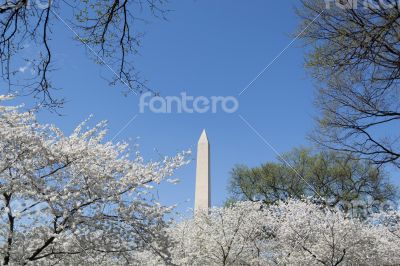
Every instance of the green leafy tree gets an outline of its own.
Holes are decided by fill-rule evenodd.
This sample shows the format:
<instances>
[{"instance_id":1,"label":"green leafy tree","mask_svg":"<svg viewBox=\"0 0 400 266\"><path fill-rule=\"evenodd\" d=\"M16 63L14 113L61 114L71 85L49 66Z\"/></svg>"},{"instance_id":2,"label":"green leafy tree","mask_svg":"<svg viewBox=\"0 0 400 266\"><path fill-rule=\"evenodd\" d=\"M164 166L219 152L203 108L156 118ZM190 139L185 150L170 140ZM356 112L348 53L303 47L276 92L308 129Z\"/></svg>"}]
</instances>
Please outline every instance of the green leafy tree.
<instances>
[{"instance_id":1,"label":"green leafy tree","mask_svg":"<svg viewBox=\"0 0 400 266\"><path fill-rule=\"evenodd\" d=\"M348 211L359 210L371 212L379 208L385 208L385 204L394 204L397 199L396 187L389 181L383 170L368 162L355 159L348 155L341 153L329 151L313 153L310 149L295 149L287 154L283 155L284 161L272 162L265 163L258 167L251 168L241 165L236 166L232 171L229 186L231 197L228 202L240 200L262 201L267 204L271 204L290 198L312 197L316 199L323 199L326 204Z\"/></svg>"}]
</instances>

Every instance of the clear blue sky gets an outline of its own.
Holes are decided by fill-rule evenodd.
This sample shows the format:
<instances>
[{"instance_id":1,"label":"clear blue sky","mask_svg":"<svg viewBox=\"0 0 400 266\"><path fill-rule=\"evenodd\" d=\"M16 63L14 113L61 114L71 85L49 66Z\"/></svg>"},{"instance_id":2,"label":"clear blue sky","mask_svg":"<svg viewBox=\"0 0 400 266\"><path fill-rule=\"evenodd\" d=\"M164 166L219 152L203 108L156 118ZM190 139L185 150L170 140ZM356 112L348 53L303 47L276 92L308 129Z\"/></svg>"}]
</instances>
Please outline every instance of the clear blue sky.
<instances>
[{"instance_id":1,"label":"clear blue sky","mask_svg":"<svg viewBox=\"0 0 400 266\"><path fill-rule=\"evenodd\" d=\"M292 8L298 2L294 0L274 1L257 0L251 1L206 0L198 1L183 1L171 0L169 7L174 10L168 16L168 22L155 19L144 27L146 33L140 53L136 58L136 66L149 81L148 86L157 89L163 95L178 95L182 92L196 96L236 96L290 41L299 23ZM313 81L307 76L303 67L303 55L306 50L297 41L239 98L240 108L236 114L157 114L149 113L141 114L118 136L118 140L140 137L139 142L144 158L157 160L160 154L170 155L191 147L195 155L196 142L203 128L207 130L211 144L212 172L212 205L221 205L227 197L226 189L230 170L236 164L255 166L267 161L275 160L275 153L261 141L238 116L239 114L249 121L256 130L281 153L302 145L309 145L305 137L313 128L316 111L313 106ZM109 120L109 137L114 136L139 110L138 106L139 98L133 94L128 97L122 95L123 86L110 87L102 77L108 70L95 65L87 58L85 48L71 41L73 33L58 21L53 28L55 35L51 44L55 49L56 62L60 69L52 74L53 80L65 89L61 92L69 101L61 112L66 115L61 117L47 112L40 112L40 121L54 123L66 132L70 132L79 122L93 114L93 121ZM177 185L164 185L159 188L159 194L162 202L167 204L178 203L181 210L194 206L195 161L177 172L182 181Z\"/></svg>"}]
</instances>

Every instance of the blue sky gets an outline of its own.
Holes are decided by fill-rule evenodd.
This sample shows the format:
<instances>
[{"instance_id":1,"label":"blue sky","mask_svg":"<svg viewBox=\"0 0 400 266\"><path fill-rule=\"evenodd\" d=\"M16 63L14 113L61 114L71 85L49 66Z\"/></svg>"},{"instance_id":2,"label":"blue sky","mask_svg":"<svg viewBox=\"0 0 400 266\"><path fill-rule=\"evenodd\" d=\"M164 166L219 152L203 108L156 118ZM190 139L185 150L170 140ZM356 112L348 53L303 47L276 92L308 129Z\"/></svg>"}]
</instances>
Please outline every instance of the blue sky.
<instances>
[{"instance_id":1,"label":"blue sky","mask_svg":"<svg viewBox=\"0 0 400 266\"><path fill-rule=\"evenodd\" d=\"M178 95L182 92L195 96L236 96L240 103L239 110L233 114L220 113L192 114L156 114L149 112L140 115L124 130L118 135L117 140L125 140L140 137L138 143L145 159L159 159L159 155L172 155L179 151L191 148L195 155L196 141L205 127L211 143L212 173L212 205L221 205L227 197L226 189L230 171L235 164L245 164L255 166L267 161L275 160L276 155L238 116L242 116L280 153L302 145L310 145L305 138L314 126L313 117L317 114L313 104L313 82L303 68L304 49L298 41L283 53L248 89L242 96L237 95L265 66L291 42L298 23L293 7L298 2L294 0L274 1L257 0L249 1L206 0L198 1L183 1L171 0L169 8L173 10L168 16L169 21L152 19L151 23L142 27L146 32L139 54L135 57L136 65L148 82L149 87L157 89L161 95ZM56 22L53 28L54 37L51 44L55 51L55 59L59 70L52 74L53 80L63 88L62 93L68 100L61 117L44 111L39 114L40 121L54 123L66 132L71 132L78 123L93 114L93 121L109 120L109 138L117 134L133 116L139 113L139 98L133 94L127 97L122 96L123 85L112 87L100 76L108 75L107 69L95 65L88 58L84 47L71 40L73 33L62 23ZM167 204L178 203L180 211L192 207L194 197L195 161L177 172L182 181L177 185L164 185L159 188L160 200Z\"/></svg>"}]
</instances>

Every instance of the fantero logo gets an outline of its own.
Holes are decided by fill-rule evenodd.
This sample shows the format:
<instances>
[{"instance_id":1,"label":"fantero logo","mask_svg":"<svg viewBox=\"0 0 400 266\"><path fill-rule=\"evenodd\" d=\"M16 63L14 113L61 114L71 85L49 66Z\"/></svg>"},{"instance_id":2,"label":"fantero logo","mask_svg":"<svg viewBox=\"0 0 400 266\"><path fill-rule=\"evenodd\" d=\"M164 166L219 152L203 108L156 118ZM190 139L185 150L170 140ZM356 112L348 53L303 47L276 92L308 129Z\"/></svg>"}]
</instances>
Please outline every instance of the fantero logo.
<instances>
[{"instance_id":1,"label":"fantero logo","mask_svg":"<svg viewBox=\"0 0 400 266\"><path fill-rule=\"evenodd\" d=\"M168 96L164 97L158 96L154 96L149 92L146 93L142 94L140 98L139 105L140 113L144 113L147 110L153 113L165 114L176 113L197 113L201 114L206 113L216 113L220 112L229 113L233 113L237 111L239 107L239 102L234 96L213 96L209 97L203 96L191 96L186 94L186 92L182 92L179 96Z\"/></svg>"}]
</instances>

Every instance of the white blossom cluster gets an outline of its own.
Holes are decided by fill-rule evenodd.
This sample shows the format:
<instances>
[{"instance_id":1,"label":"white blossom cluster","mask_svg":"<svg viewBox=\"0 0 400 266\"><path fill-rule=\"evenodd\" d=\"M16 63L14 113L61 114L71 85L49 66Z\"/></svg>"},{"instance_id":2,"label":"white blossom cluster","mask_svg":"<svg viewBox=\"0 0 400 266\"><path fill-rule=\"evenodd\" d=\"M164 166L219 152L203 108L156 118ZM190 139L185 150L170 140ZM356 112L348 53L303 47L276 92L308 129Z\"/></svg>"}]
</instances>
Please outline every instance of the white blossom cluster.
<instances>
[{"instance_id":1,"label":"white blossom cluster","mask_svg":"<svg viewBox=\"0 0 400 266\"><path fill-rule=\"evenodd\" d=\"M175 243L171 250L172 260L176 265L398 265L400 261L400 213L396 211L389 213L383 213L370 221L351 218L339 211L326 208L316 204L309 200L291 200L270 206L264 206L258 203L246 202L238 203L230 207L212 209L210 214L206 213L198 214L193 218L180 223L170 229L170 234Z\"/></svg>"},{"instance_id":2,"label":"white blossom cluster","mask_svg":"<svg viewBox=\"0 0 400 266\"><path fill-rule=\"evenodd\" d=\"M264 241L260 241L263 236L265 231L263 227L265 220L260 209L262 205L249 202L244 202L229 208L218 208L212 209L210 213L206 212L202 212L196 213L194 219L187 220L180 223L170 229L170 233L175 242L171 252L173 257L173 262L178 265L256 265L261 262L259 254L264 248Z\"/></svg>"},{"instance_id":3,"label":"white blossom cluster","mask_svg":"<svg viewBox=\"0 0 400 266\"><path fill-rule=\"evenodd\" d=\"M173 157L165 157L162 161L145 163L140 154L136 153L135 159L130 159L127 143L114 144L104 140L106 133L106 123L102 122L92 128L88 128L86 121L81 124L67 137L54 125L42 125L37 122L34 114L30 112L22 112L19 107L1 105L10 97L0 96L0 265L32 264L37 265L77 265L81 264L102 265L133 263L137 250L155 250L162 259L169 257L166 253L165 214L171 211L171 207L165 207L156 201L151 191L152 185L170 178L176 169L187 163L188 152L183 152Z\"/></svg>"}]
</instances>

